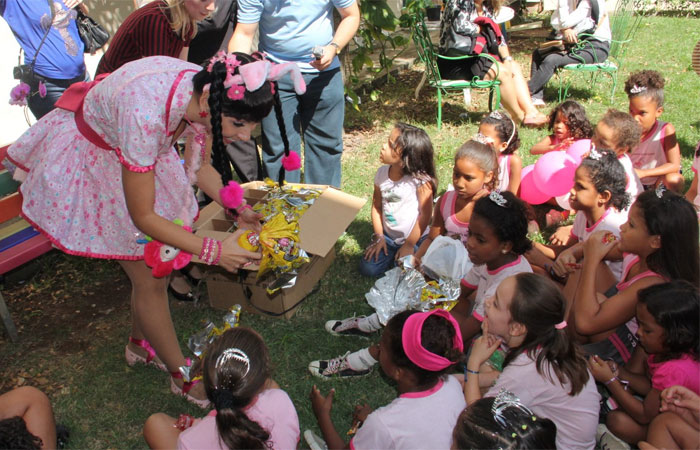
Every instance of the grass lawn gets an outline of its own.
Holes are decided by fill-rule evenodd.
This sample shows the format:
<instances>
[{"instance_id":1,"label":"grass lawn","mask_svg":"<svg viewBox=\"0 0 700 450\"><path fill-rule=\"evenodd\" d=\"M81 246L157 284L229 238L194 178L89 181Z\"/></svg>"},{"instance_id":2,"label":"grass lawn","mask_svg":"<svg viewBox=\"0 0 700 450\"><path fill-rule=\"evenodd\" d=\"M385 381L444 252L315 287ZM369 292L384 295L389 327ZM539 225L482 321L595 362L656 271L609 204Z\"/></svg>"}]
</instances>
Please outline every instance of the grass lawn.
<instances>
[{"instance_id":1,"label":"grass lawn","mask_svg":"<svg viewBox=\"0 0 700 450\"><path fill-rule=\"evenodd\" d=\"M2 291L20 329L21 342L12 345L0 334L0 393L20 385L34 385L46 391L52 398L57 419L71 428L70 448L144 448L141 429L148 415L158 411L203 415L200 409L169 393L169 377L153 369L142 367L128 368L122 352L128 336L128 281L114 262L87 260L53 252L38 260L39 271L27 284L11 283L19 274L9 277ZM374 281L360 277L356 268L363 249L372 234L368 203L336 245L338 256L313 295L307 298L291 321L284 321L243 313L241 322L260 331L270 348L275 368L274 378L289 394L297 407L302 431L308 428L318 429L307 397L312 385L319 384L323 393L336 389L333 417L341 435L350 427L351 411L358 402L367 402L375 408L393 400L396 391L378 369L365 379L321 381L313 378L305 368L310 360L335 356L368 345L371 341L347 337L333 337L323 330L325 320L372 312L363 297ZM420 72L410 71L400 75L397 82L383 87L379 101L364 100L361 112L349 111L346 118L346 150L343 157L343 189L357 196L371 198L374 173L379 165L378 151L395 121L403 121L425 128L434 142L441 191L450 181L453 155L457 147L476 132L478 121L487 109L484 94L475 94L473 105L466 110L460 96L450 99L444 108L443 129L438 133L435 121L435 91L425 87L417 101L413 101L413 90L420 78ZM620 79L620 87L630 71L647 68L661 71L666 76L666 111L662 118L675 125L683 156L683 170L688 185L693 174L689 169L694 147L700 139L698 104L700 79L690 67L691 51L700 36L698 19L645 17L628 53ZM573 97L585 106L593 124L610 106L627 111L627 98L619 86L613 105L608 104L610 84L606 79L592 92L582 78L574 84ZM171 308L182 346L205 317L220 322L223 313L210 309L205 302L197 306L173 302ZM523 129L521 152L527 165L535 161L527 152L547 131ZM527 72L532 41L515 39L513 45L516 56ZM548 88L546 98L554 100L557 92ZM466 111L469 119L459 118Z\"/></svg>"}]
</instances>

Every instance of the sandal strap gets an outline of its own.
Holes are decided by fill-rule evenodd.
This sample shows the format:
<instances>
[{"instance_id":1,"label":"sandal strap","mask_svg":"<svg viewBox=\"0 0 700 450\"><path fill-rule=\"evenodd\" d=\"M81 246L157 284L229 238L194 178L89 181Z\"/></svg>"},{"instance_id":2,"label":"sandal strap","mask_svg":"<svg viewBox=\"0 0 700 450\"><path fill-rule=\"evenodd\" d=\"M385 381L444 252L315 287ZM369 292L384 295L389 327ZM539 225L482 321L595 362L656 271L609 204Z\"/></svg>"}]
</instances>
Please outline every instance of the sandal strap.
<instances>
[{"instance_id":1,"label":"sandal strap","mask_svg":"<svg viewBox=\"0 0 700 450\"><path fill-rule=\"evenodd\" d=\"M130 336L129 339L130 342L142 348L147 352L146 363L150 363L154 358L156 356L156 352L150 344L146 339L136 339Z\"/></svg>"},{"instance_id":2,"label":"sandal strap","mask_svg":"<svg viewBox=\"0 0 700 450\"><path fill-rule=\"evenodd\" d=\"M178 370L176 371L170 372L171 377L177 379L182 379L183 377L182 373ZM192 361L191 358L187 357L186 359L186 363L185 365L189 367L192 365Z\"/></svg>"}]
</instances>

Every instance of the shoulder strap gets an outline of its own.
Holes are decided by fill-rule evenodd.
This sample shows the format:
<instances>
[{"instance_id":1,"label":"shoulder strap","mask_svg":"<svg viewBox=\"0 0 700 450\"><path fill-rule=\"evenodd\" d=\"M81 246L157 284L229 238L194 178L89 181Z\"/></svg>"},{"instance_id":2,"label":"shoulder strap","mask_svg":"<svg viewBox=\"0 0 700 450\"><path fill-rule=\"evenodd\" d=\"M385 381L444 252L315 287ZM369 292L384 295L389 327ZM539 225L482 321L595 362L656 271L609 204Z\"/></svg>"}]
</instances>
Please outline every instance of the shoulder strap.
<instances>
[{"instance_id":1,"label":"shoulder strap","mask_svg":"<svg viewBox=\"0 0 700 450\"><path fill-rule=\"evenodd\" d=\"M33 72L33 70L41 48L43 45L50 31L53 24L53 21L55 17L55 11L51 0L47 0L47 1L51 15L51 19L46 31L35 53L34 58L31 64L31 68Z\"/></svg>"}]
</instances>

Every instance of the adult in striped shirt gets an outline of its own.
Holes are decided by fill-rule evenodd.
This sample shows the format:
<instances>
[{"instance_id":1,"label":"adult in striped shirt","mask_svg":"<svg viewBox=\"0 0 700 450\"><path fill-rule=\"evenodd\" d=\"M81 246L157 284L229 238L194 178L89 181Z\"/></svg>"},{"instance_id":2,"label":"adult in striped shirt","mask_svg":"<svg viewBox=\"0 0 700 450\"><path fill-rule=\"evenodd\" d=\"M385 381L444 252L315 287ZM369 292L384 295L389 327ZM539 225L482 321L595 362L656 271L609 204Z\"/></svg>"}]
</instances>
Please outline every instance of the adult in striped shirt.
<instances>
[{"instance_id":1,"label":"adult in striped shirt","mask_svg":"<svg viewBox=\"0 0 700 450\"><path fill-rule=\"evenodd\" d=\"M215 0L156 0L131 13L118 29L97 68L96 75L112 72L128 62L151 56L169 56L187 60L187 54L190 42L197 30L197 22L207 17L215 8Z\"/></svg>"}]
</instances>

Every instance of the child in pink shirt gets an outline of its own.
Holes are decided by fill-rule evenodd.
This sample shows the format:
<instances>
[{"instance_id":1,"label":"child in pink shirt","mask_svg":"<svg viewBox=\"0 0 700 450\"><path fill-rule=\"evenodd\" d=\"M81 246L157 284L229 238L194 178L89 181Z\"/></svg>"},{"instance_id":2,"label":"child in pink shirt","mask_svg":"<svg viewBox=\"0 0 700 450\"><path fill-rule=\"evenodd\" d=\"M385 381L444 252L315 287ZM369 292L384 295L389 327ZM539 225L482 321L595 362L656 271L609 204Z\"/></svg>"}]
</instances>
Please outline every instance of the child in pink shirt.
<instances>
[{"instance_id":1,"label":"child in pink shirt","mask_svg":"<svg viewBox=\"0 0 700 450\"><path fill-rule=\"evenodd\" d=\"M609 413L606 422L611 432L632 445L646 438L649 422L658 415L661 402L660 393L665 389L675 385L683 386L696 393L700 393L700 333L697 322L700 312L700 295L696 286L682 280L675 280L668 283L654 285L639 291L636 315L639 326L637 332L640 343L630 361L618 370L614 364L609 364L594 354L589 361L594 377L609 389L619 408ZM645 397L639 401L634 393Z\"/></svg>"},{"instance_id":2,"label":"child in pink shirt","mask_svg":"<svg viewBox=\"0 0 700 450\"><path fill-rule=\"evenodd\" d=\"M684 180L680 172L681 153L676 136L675 128L669 123L658 120L664 110L664 78L659 72L651 70L643 70L631 74L625 84L625 90L629 99L629 111L642 128L642 136L640 142L630 155L636 171L645 187L652 187L662 182L670 189L679 193L683 191Z\"/></svg>"},{"instance_id":3,"label":"child in pink shirt","mask_svg":"<svg viewBox=\"0 0 700 450\"><path fill-rule=\"evenodd\" d=\"M144 427L144 436L150 448L207 449L267 448L278 450L296 448L300 437L298 417L290 398L270 377L271 370L268 350L260 335L250 328L238 327L229 330L207 348L203 364L203 381L207 396L216 409L202 419L195 419L182 414L178 420L161 412L150 416Z\"/></svg>"}]
</instances>

